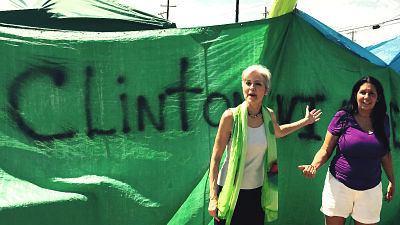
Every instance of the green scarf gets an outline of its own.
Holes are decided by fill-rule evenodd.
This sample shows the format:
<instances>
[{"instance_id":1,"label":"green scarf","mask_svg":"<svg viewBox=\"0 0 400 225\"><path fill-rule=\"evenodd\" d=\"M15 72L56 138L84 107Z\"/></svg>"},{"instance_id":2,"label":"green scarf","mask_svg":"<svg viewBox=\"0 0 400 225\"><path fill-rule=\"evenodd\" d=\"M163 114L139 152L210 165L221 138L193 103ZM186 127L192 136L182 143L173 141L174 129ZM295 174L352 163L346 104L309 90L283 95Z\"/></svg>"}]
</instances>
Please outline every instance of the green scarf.
<instances>
[{"instance_id":1,"label":"green scarf","mask_svg":"<svg viewBox=\"0 0 400 225\"><path fill-rule=\"evenodd\" d=\"M224 185L218 199L218 217L226 220L226 225L230 224L232 217L239 193L243 175L247 149L247 108L245 102L238 106L236 111L234 114L234 119L232 131L232 144L227 174ZM262 112L267 140L267 151L265 155L265 167L264 180L262 189L261 204L268 222L278 219L278 191L276 185L268 181L268 173L273 162L277 161L277 155L275 133L270 113L267 107L262 106Z\"/></svg>"}]
</instances>

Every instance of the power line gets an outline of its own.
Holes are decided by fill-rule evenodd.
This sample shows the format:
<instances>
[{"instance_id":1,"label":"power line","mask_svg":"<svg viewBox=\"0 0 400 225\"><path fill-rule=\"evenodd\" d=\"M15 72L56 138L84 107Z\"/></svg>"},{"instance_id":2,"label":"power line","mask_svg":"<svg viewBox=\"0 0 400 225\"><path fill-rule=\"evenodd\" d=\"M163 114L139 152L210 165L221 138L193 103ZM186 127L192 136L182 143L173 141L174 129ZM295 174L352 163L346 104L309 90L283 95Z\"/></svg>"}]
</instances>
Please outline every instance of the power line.
<instances>
[{"instance_id":1,"label":"power line","mask_svg":"<svg viewBox=\"0 0 400 225\"><path fill-rule=\"evenodd\" d=\"M266 3L261 3L247 4L244 6L240 8L243 10L253 9L263 7L266 5L268 6L269 5L271 6L273 2L271 1L266 1Z\"/></svg>"},{"instance_id":2,"label":"power line","mask_svg":"<svg viewBox=\"0 0 400 225\"><path fill-rule=\"evenodd\" d=\"M354 37L355 33L362 32L368 30L372 29L371 28L370 26L368 27L364 27L366 28L356 30L352 30L349 32L341 32L344 33L346 35L347 35L351 34L352 38L352 41L354 41ZM388 26L393 25L400 24L400 21L397 21L399 22L389 24L379 25L380 24L372 26L373 31L375 29L379 29L379 28Z\"/></svg>"},{"instance_id":3,"label":"power line","mask_svg":"<svg viewBox=\"0 0 400 225\"><path fill-rule=\"evenodd\" d=\"M391 25L395 24L400 23L400 18L399 16L398 18L394 18L380 23L376 23L368 25L358 27L350 28L346 28L338 29L337 32L357 31L366 30L366 28L378 29L383 26L387 26L384 24L389 23L395 21L399 21L399 22L389 24L387 25Z\"/></svg>"},{"instance_id":4,"label":"power line","mask_svg":"<svg viewBox=\"0 0 400 225\"><path fill-rule=\"evenodd\" d=\"M354 41L355 41L355 34L358 33L363 32L369 30L371 30L371 26L366 26L368 27L365 27L361 29L355 30L351 30L350 32L346 32L344 33L342 32L345 35L351 35L351 40ZM384 27L392 25L400 24L400 21L398 21L390 24L386 23L382 25L377 24L372 26L372 30L378 29Z\"/></svg>"}]
</instances>

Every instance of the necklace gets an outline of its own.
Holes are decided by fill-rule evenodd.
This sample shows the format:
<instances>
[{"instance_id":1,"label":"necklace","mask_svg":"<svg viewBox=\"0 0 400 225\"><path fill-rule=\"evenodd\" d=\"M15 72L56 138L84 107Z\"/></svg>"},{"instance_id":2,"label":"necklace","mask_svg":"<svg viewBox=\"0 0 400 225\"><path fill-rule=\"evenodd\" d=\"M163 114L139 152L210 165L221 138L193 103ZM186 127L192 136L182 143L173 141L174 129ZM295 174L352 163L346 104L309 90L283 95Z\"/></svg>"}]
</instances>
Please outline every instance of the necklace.
<instances>
[{"instance_id":1,"label":"necklace","mask_svg":"<svg viewBox=\"0 0 400 225\"><path fill-rule=\"evenodd\" d=\"M248 112L248 116L252 118L256 118L260 116L258 115L261 115L261 109L257 114L253 115L249 113L251 112Z\"/></svg>"}]
</instances>

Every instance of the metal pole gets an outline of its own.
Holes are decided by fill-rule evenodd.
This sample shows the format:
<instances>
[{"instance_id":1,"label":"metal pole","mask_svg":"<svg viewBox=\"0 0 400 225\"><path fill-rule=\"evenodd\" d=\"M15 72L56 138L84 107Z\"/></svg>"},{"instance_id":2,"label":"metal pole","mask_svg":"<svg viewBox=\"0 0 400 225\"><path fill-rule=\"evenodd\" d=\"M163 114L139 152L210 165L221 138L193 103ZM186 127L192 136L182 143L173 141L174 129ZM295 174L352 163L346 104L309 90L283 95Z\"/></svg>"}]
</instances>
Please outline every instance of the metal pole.
<instances>
[{"instance_id":1,"label":"metal pole","mask_svg":"<svg viewBox=\"0 0 400 225\"><path fill-rule=\"evenodd\" d=\"M263 14L265 19L267 19L269 12L268 14L267 7L265 7L265 12Z\"/></svg>"},{"instance_id":2,"label":"metal pole","mask_svg":"<svg viewBox=\"0 0 400 225\"><path fill-rule=\"evenodd\" d=\"M236 0L236 15L235 22L238 23L239 19L239 0Z\"/></svg>"},{"instance_id":3,"label":"metal pole","mask_svg":"<svg viewBox=\"0 0 400 225\"><path fill-rule=\"evenodd\" d=\"M169 0L167 0L167 21L169 18Z\"/></svg>"}]
</instances>

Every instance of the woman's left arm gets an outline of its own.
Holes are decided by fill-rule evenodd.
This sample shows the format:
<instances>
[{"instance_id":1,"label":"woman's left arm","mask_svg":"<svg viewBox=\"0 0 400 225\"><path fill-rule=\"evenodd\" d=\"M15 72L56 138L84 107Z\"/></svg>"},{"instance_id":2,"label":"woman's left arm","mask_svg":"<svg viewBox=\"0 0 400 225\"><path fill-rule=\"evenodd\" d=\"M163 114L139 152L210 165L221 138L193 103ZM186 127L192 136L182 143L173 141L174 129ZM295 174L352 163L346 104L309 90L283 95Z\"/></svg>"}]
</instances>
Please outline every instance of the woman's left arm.
<instances>
[{"instance_id":1,"label":"woman's left arm","mask_svg":"<svg viewBox=\"0 0 400 225\"><path fill-rule=\"evenodd\" d=\"M318 110L314 109L311 111L309 111L309 106L307 105L305 114L306 114L304 118L297 121L289 124L279 125L276 120L276 117L273 111L274 110L270 110L271 118L274 125L275 133L275 137L278 138L283 137L303 127L314 123L320 120L319 116L320 117L322 113L321 110Z\"/></svg>"},{"instance_id":2,"label":"woman's left arm","mask_svg":"<svg viewBox=\"0 0 400 225\"><path fill-rule=\"evenodd\" d=\"M394 176L393 167L392 155L390 151L385 155L381 159L382 166L389 181L388 188L387 186L387 191L385 195L385 200L389 202L393 199L395 192L395 180Z\"/></svg>"}]
</instances>

